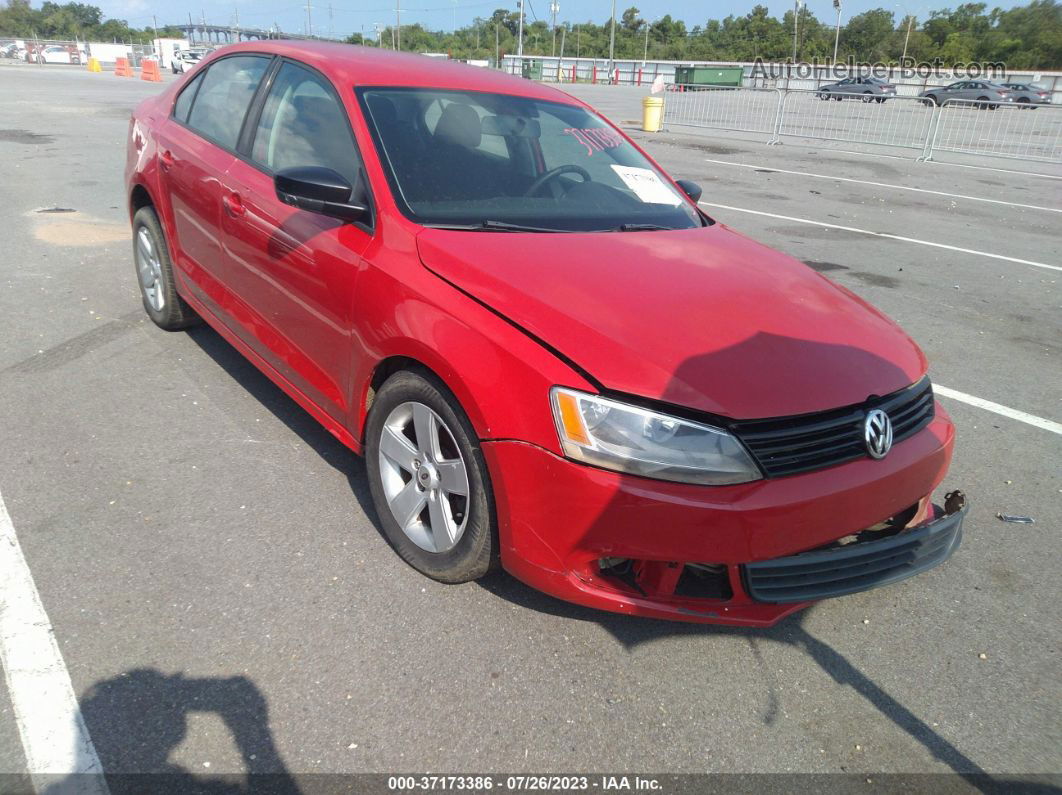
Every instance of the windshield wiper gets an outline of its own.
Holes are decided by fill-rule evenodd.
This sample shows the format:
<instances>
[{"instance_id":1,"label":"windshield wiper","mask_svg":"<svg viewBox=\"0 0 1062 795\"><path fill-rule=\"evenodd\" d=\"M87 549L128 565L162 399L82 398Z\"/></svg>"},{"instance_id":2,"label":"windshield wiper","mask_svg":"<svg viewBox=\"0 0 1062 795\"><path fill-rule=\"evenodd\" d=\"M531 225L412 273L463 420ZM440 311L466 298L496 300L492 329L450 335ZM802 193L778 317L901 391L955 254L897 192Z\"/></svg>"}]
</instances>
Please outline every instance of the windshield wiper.
<instances>
[{"instance_id":1,"label":"windshield wiper","mask_svg":"<svg viewBox=\"0 0 1062 795\"><path fill-rule=\"evenodd\" d=\"M673 229L672 227L651 224L637 223L624 223L615 228L613 231L625 232L642 231L669 231Z\"/></svg>"},{"instance_id":2,"label":"windshield wiper","mask_svg":"<svg viewBox=\"0 0 1062 795\"><path fill-rule=\"evenodd\" d=\"M474 231L525 232L544 233L560 233L570 231L562 229L531 226L493 220L485 220L476 224L426 224L430 228L451 230Z\"/></svg>"}]
</instances>

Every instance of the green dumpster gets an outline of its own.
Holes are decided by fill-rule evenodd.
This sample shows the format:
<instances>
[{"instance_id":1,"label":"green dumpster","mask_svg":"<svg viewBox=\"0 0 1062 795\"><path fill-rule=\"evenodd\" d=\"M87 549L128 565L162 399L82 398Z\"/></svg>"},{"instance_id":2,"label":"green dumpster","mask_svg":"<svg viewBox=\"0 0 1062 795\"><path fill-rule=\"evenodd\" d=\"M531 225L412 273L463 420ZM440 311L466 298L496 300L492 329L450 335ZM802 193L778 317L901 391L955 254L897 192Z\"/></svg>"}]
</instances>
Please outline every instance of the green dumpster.
<instances>
[{"instance_id":1,"label":"green dumpster","mask_svg":"<svg viewBox=\"0 0 1062 795\"><path fill-rule=\"evenodd\" d=\"M543 65L540 60L532 59L526 59L522 61L522 75L524 79L538 80L542 80L543 69Z\"/></svg>"},{"instance_id":2,"label":"green dumpster","mask_svg":"<svg viewBox=\"0 0 1062 795\"><path fill-rule=\"evenodd\" d=\"M675 70L675 83L681 85L693 85L716 86L736 88L741 87L743 78L743 67L677 66Z\"/></svg>"}]
</instances>

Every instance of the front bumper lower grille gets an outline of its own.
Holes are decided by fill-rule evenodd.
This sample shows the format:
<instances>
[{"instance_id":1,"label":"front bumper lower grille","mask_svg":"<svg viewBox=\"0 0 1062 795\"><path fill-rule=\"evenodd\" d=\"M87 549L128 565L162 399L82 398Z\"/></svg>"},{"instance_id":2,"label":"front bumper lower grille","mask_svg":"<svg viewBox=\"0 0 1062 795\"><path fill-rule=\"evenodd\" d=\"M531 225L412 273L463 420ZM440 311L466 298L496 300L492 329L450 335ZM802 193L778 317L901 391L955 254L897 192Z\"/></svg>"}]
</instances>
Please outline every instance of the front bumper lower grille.
<instances>
[{"instance_id":1,"label":"front bumper lower grille","mask_svg":"<svg viewBox=\"0 0 1062 795\"><path fill-rule=\"evenodd\" d=\"M965 504L960 510L918 527L881 540L862 542L744 565L743 573L746 590L754 600L771 603L785 603L811 601L858 592L906 579L936 566L948 559L960 544L963 520L967 511Z\"/></svg>"},{"instance_id":2,"label":"front bumper lower grille","mask_svg":"<svg viewBox=\"0 0 1062 795\"><path fill-rule=\"evenodd\" d=\"M893 444L909 437L929 424L934 415L934 395L928 376L912 386L886 396L869 400L865 403L836 410L784 418L732 422L730 429L744 443L768 477L778 477L826 468L868 455L864 443L864 424L868 411L881 408L893 423Z\"/></svg>"}]
</instances>

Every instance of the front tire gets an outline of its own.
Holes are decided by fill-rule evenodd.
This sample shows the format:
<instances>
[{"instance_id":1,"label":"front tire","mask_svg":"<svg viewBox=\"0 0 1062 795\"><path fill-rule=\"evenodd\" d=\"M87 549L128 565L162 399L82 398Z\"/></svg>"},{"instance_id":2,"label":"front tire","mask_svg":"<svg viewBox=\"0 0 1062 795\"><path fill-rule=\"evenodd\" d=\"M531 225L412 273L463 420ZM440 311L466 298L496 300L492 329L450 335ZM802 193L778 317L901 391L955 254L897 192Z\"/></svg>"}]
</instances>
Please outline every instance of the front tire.
<instances>
[{"instance_id":1,"label":"front tire","mask_svg":"<svg viewBox=\"0 0 1062 795\"><path fill-rule=\"evenodd\" d=\"M139 209L133 217L133 254L144 309L153 322L162 329L169 330L183 329L199 322L198 314L178 295L175 286L172 264L164 233L154 209L148 205Z\"/></svg>"},{"instance_id":2,"label":"front tire","mask_svg":"<svg viewBox=\"0 0 1062 795\"><path fill-rule=\"evenodd\" d=\"M415 569L432 578L445 583L459 583L478 579L496 567L498 554L497 528L492 488L478 438L462 408L446 387L433 377L404 370L390 377L375 396L366 425L365 453L369 484L374 506L388 541L400 556Z\"/></svg>"}]
</instances>

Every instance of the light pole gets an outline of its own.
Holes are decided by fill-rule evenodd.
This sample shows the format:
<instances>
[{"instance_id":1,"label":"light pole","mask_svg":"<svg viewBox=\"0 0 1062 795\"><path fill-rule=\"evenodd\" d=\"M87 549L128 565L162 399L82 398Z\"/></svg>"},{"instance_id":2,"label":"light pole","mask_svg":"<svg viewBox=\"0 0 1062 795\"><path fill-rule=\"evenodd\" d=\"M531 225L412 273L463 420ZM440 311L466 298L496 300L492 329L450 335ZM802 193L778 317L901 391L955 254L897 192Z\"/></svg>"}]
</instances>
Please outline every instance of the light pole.
<instances>
[{"instance_id":1,"label":"light pole","mask_svg":"<svg viewBox=\"0 0 1062 795\"><path fill-rule=\"evenodd\" d=\"M616 27L616 0L612 0L611 30L610 33L609 60L609 82L611 83L613 78L614 66L615 37Z\"/></svg>"},{"instance_id":2,"label":"light pole","mask_svg":"<svg viewBox=\"0 0 1062 795\"><path fill-rule=\"evenodd\" d=\"M517 55L518 57L522 57L523 53L523 41L524 11L524 0L519 0L519 15L518 32Z\"/></svg>"},{"instance_id":3,"label":"light pole","mask_svg":"<svg viewBox=\"0 0 1062 795\"><path fill-rule=\"evenodd\" d=\"M803 0L794 0L794 19L793 42L793 53L791 63L795 64L797 60L798 48L798 21L800 9L803 4Z\"/></svg>"},{"instance_id":4,"label":"light pole","mask_svg":"<svg viewBox=\"0 0 1062 795\"><path fill-rule=\"evenodd\" d=\"M842 5L841 0L833 0L833 4L837 12L835 32L835 43L832 63L835 65L837 60L839 39L840 19L841 21Z\"/></svg>"}]
</instances>

